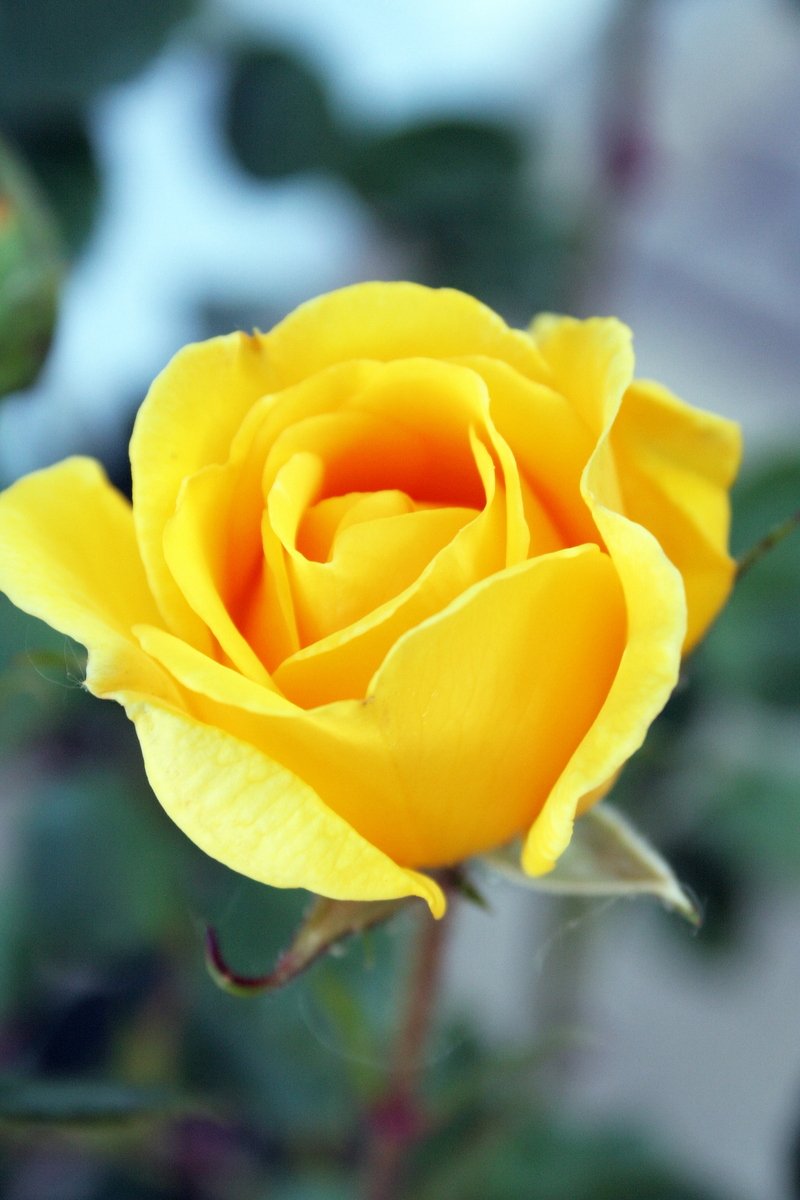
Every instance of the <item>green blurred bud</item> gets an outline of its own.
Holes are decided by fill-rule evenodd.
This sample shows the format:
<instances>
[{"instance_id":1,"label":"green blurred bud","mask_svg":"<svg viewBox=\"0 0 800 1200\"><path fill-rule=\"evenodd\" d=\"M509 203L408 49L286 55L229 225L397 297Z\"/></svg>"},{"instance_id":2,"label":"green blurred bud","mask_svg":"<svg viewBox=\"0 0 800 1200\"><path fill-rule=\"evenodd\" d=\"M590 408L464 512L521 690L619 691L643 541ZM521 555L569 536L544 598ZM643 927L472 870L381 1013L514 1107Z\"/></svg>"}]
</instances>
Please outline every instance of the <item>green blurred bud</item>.
<instances>
[{"instance_id":1,"label":"green blurred bud","mask_svg":"<svg viewBox=\"0 0 800 1200\"><path fill-rule=\"evenodd\" d=\"M39 373L48 351L56 319L58 291L63 269L63 259L60 240L50 214L26 170L4 141L0 138L0 396L30 385Z\"/></svg>"}]
</instances>

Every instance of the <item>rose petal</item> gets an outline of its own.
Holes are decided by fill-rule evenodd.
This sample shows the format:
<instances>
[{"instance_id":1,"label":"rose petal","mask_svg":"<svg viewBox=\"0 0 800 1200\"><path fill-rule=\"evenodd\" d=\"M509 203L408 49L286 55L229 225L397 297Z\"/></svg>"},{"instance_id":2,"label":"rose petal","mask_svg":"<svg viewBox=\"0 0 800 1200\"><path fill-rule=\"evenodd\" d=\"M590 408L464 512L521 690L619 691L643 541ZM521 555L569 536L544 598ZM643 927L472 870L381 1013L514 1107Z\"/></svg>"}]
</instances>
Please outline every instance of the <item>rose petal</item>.
<instances>
[{"instance_id":1,"label":"rose petal","mask_svg":"<svg viewBox=\"0 0 800 1200\"><path fill-rule=\"evenodd\" d=\"M617 413L622 395L632 381L634 361L631 330L616 318L593 318L582 321L572 318L542 314L531 325L531 337L549 368L549 384L568 400L586 427L598 439ZM606 478L604 486L609 487L611 480Z\"/></svg>"},{"instance_id":2,"label":"rose petal","mask_svg":"<svg viewBox=\"0 0 800 1200\"><path fill-rule=\"evenodd\" d=\"M581 475L596 445L597 431L590 429L567 398L551 388L526 378L506 364L496 360L468 357L462 361L483 378L489 391L491 418L499 433L510 446L519 470L538 503L538 507L559 545L575 545L597 540L597 530L580 492ZM547 552L539 549L534 536L534 552Z\"/></svg>"},{"instance_id":3,"label":"rose petal","mask_svg":"<svg viewBox=\"0 0 800 1200\"><path fill-rule=\"evenodd\" d=\"M494 455L495 467L487 451L472 448L487 491L489 474L500 470L501 489L492 484L485 512L461 530L407 589L346 627L300 649L275 669L275 680L285 693L307 708L347 696L363 696L369 679L400 634L439 611L482 577L522 560L528 552L545 554L563 545L550 519L520 475L511 449L492 423L489 413L490 398L484 381L477 373L458 365L412 360L383 367L348 405L360 411L379 412L426 434L422 445L434 451L421 476L438 480L444 496L456 489L465 469L461 467L445 487L441 481L448 468L451 472L465 428L476 427ZM306 628L322 635L326 628L320 620ZM303 592L313 602L318 593L310 583ZM405 457L413 457L413 449L408 448ZM290 493L297 499L296 487Z\"/></svg>"},{"instance_id":4,"label":"rose petal","mask_svg":"<svg viewBox=\"0 0 800 1200\"><path fill-rule=\"evenodd\" d=\"M168 814L203 851L239 872L276 887L302 887L333 898L356 900L390 899L410 895L422 897L437 917L442 915L446 903L439 885L425 875L399 867L329 810L310 787L255 748L220 730L203 724L188 715L140 702L128 704L128 712L136 726L150 783Z\"/></svg>"},{"instance_id":5,"label":"rose petal","mask_svg":"<svg viewBox=\"0 0 800 1200\"><path fill-rule=\"evenodd\" d=\"M544 801L563 764L584 735L606 694L618 666L624 638L624 619L618 582L608 559L593 546L567 550L526 562L477 585L439 615L413 630L397 643L374 679L364 713L379 738L391 780L389 796L370 798L366 776L335 802L335 807L398 860L425 866L456 861L506 840L527 826Z\"/></svg>"},{"instance_id":6,"label":"rose petal","mask_svg":"<svg viewBox=\"0 0 800 1200\"><path fill-rule=\"evenodd\" d=\"M130 446L136 531L150 587L169 626L200 647L211 648L209 633L182 596L165 560L162 540L165 524L172 517L183 481L208 464L226 462L234 435L247 412L258 398L274 389L275 379L262 337L238 333L186 347L175 356L153 383L137 417Z\"/></svg>"},{"instance_id":7,"label":"rose petal","mask_svg":"<svg viewBox=\"0 0 800 1200\"><path fill-rule=\"evenodd\" d=\"M154 643L151 634L145 643L186 687L205 696L199 710L207 720L253 743L302 778L362 835L398 862L420 867L449 863L504 841L529 824L604 700L618 665L624 639L624 612L617 577L607 557L592 545L529 561L481 582L438 615L401 638L390 652L363 701L342 701L308 711L275 710L273 699L217 664L203 666L182 652Z\"/></svg>"},{"instance_id":8,"label":"rose petal","mask_svg":"<svg viewBox=\"0 0 800 1200\"><path fill-rule=\"evenodd\" d=\"M622 586L627 614L626 644L618 672L606 700L532 826L523 851L523 868L533 875L548 872L570 841L575 816L590 793L598 797L625 761L639 748L653 719L663 707L677 681L686 623L686 602L681 577L651 533L622 514L620 487L609 439L623 396L631 381L632 361L629 332L616 321L577 321L551 318L535 325L539 347L552 366L561 391L579 408L587 422L601 422L597 447L582 477L582 493L608 550Z\"/></svg>"},{"instance_id":9,"label":"rose petal","mask_svg":"<svg viewBox=\"0 0 800 1200\"><path fill-rule=\"evenodd\" d=\"M281 511L283 506L277 500L271 507L272 523L287 553L301 643L306 646L353 624L403 592L415 582L431 561L475 515L472 509L450 508L430 509L363 521L348 526L337 535L330 562L309 561L297 548L296 522L303 516L295 510L291 515ZM286 484L280 495L285 504L297 505L303 493L295 477L302 464L302 456L296 456L280 473ZM371 494L372 504L387 492Z\"/></svg>"},{"instance_id":10,"label":"rose petal","mask_svg":"<svg viewBox=\"0 0 800 1200\"><path fill-rule=\"evenodd\" d=\"M237 582L230 566L229 518L234 490L228 485L232 475L225 467L212 466L190 478L184 484L175 513L166 524L163 535L164 559L185 601L214 637L224 655L244 674L263 683L270 683L268 671L233 621L229 607L233 601Z\"/></svg>"},{"instance_id":11,"label":"rose petal","mask_svg":"<svg viewBox=\"0 0 800 1200\"><path fill-rule=\"evenodd\" d=\"M727 551L730 518L729 489L738 468L741 452L741 433L734 423L686 405L658 384L637 381L627 390L611 436L627 514L652 532L683 576L689 613L684 654L696 643L721 608L731 589L735 565Z\"/></svg>"},{"instance_id":12,"label":"rose petal","mask_svg":"<svg viewBox=\"0 0 800 1200\"><path fill-rule=\"evenodd\" d=\"M297 547L307 560L320 563L329 562L333 556L335 540L349 527L366 521L398 516L414 512L417 507L407 494L397 489L384 489L377 492L352 492L342 496L327 497L312 505L303 515L297 534Z\"/></svg>"},{"instance_id":13,"label":"rose petal","mask_svg":"<svg viewBox=\"0 0 800 1200\"><path fill-rule=\"evenodd\" d=\"M284 384L293 383L335 363L360 358L387 360L423 357L440 360L467 354L483 354L500 358L531 378L548 382L549 370L526 334L508 328L497 314L464 293L448 289L433 290L414 283L363 283L314 299L299 307L267 335L269 360Z\"/></svg>"},{"instance_id":14,"label":"rose petal","mask_svg":"<svg viewBox=\"0 0 800 1200\"><path fill-rule=\"evenodd\" d=\"M372 675L401 635L442 609L476 582L502 569L505 565L507 513L504 491L497 486L494 464L486 447L473 435L473 454L487 497L485 508L459 530L448 545L437 554L415 582L403 592L346 628L300 650L280 664L274 672L275 681L285 694L304 707L312 707L346 697L363 698Z\"/></svg>"},{"instance_id":15,"label":"rose petal","mask_svg":"<svg viewBox=\"0 0 800 1200\"><path fill-rule=\"evenodd\" d=\"M130 505L108 482L99 464L86 458L73 458L24 478L0 495L0 586L14 604L83 644L89 652L86 686L97 695L116 697L123 691L180 700L175 684L141 650L131 634L133 624L160 619L138 553Z\"/></svg>"},{"instance_id":16,"label":"rose petal","mask_svg":"<svg viewBox=\"0 0 800 1200\"><path fill-rule=\"evenodd\" d=\"M224 655L248 676L267 683L267 665L298 649L296 622L283 553L263 516L263 481L266 461L283 432L336 409L371 375L371 364L350 363L324 373L310 385L304 384L258 399L247 412L224 457L226 461L199 469L184 481L162 530L162 557L183 602L202 623L205 637L190 639L207 653L214 653L217 644ZM268 626L268 646L262 646L257 636L261 624ZM158 392L151 402L154 410L161 401Z\"/></svg>"}]
</instances>

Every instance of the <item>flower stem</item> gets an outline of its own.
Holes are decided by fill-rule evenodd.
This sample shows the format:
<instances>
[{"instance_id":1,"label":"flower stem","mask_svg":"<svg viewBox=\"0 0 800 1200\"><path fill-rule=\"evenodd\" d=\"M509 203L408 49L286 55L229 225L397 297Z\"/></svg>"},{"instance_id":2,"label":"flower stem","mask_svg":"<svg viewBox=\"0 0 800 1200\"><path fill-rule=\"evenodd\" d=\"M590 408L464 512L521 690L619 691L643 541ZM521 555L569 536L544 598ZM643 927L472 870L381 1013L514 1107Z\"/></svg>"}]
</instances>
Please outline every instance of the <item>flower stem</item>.
<instances>
[{"instance_id":1,"label":"flower stem","mask_svg":"<svg viewBox=\"0 0 800 1200\"><path fill-rule=\"evenodd\" d=\"M386 1089L369 1114L364 1200L396 1200L401 1194L403 1167L407 1153L424 1132L425 1119L419 1096L425 1047L438 993L447 918L435 920L426 911L421 917L416 952L397 1036L393 1049Z\"/></svg>"}]
</instances>

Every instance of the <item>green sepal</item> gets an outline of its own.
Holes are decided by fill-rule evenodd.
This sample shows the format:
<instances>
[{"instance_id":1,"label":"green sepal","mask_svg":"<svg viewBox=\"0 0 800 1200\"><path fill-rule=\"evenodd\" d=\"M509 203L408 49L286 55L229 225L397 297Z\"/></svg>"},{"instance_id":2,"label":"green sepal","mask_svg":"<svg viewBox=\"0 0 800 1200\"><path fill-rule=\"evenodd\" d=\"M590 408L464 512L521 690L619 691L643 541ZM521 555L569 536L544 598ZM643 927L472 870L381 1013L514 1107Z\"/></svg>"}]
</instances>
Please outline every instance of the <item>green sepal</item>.
<instances>
[{"instance_id":1,"label":"green sepal","mask_svg":"<svg viewBox=\"0 0 800 1200\"><path fill-rule=\"evenodd\" d=\"M669 865L625 817L610 804L597 804L576 822L571 842L551 872L540 876L529 876L521 869L521 843L515 842L477 860L515 882L531 889L553 894L589 897L631 897L641 895L654 897L697 927L701 924L701 914L697 903L680 883Z\"/></svg>"},{"instance_id":2,"label":"green sepal","mask_svg":"<svg viewBox=\"0 0 800 1200\"><path fill-rule=\"evenodd\" d=\"M206 929L206 965L213 980L222 989L233 995L248 996L276 990L286 985L309 967L315 960L345 939L386 921L402 909L418 902L413 898L367 902L335 900L317 897L311 906L287 950L282 953L271 970L261 976L246 976L232 970L224 958L216 932L211 926Z\"/></svg>"}]
</instances>

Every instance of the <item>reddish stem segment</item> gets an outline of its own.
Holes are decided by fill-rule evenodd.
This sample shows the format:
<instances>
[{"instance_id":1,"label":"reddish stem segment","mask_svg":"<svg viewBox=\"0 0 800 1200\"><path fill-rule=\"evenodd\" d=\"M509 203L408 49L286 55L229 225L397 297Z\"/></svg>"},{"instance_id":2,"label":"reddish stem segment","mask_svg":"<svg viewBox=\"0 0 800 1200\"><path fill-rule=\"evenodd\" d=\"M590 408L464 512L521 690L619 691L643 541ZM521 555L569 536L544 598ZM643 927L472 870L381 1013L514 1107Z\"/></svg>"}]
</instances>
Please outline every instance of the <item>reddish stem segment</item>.
<instances>
[{"instance_id":1,"label":"reddish stem segment","mask_svg":"<svg viewBox=\"0 0 800 1200\"><path fill-rule=\"evenodd\" d=\"M400 1195L404 1162L407 1153L424 1132L425 1118L418 1096L425 1046L435 1006L441 972L446 920L435 920L425 913L421 918L416 958L409 982L406 1003L392 1056L387 1088L369 1115L369 1138L367 1150L365 1200L396 1200Z\"/></svg>"}]
</instances>

